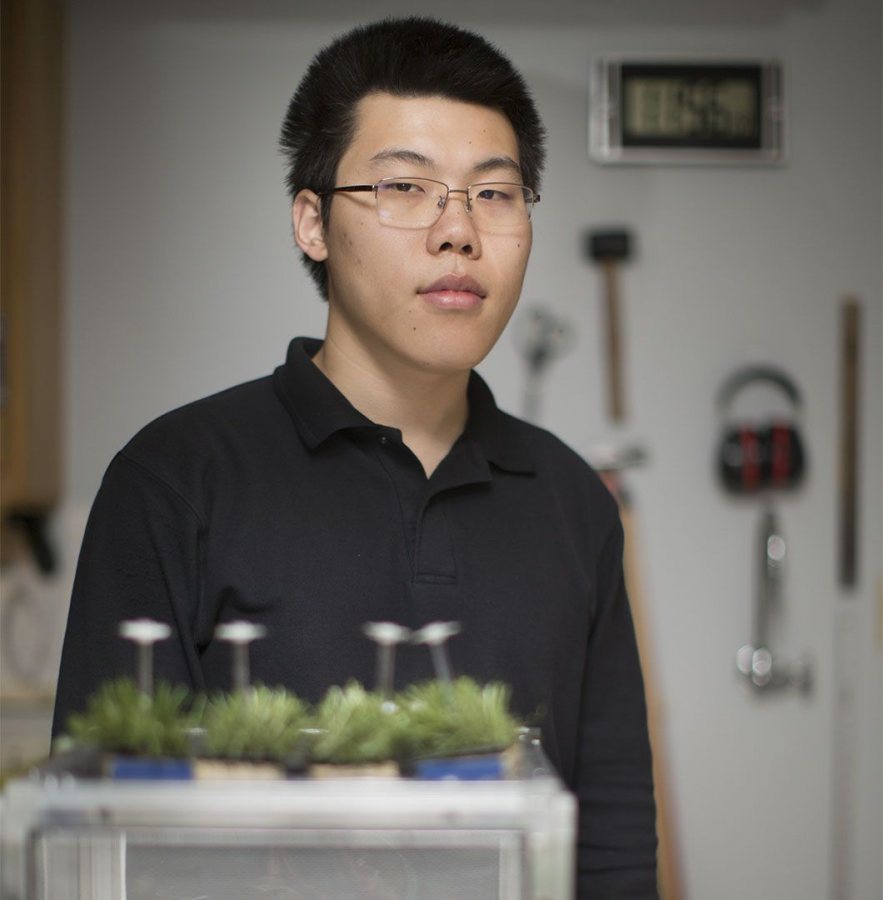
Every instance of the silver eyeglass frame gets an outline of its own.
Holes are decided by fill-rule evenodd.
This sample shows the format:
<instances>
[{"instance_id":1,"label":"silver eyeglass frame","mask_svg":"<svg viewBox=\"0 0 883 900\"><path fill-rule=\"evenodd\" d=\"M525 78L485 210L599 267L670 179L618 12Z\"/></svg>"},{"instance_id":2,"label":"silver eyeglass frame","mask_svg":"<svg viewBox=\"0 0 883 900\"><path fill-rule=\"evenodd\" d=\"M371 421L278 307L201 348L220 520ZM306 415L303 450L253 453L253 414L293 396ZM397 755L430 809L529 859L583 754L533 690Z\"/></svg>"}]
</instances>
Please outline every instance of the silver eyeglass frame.
<instances>
[{"instance_id":1,"label":"silver eyeglass frame","mask_svg":"<svg viewBox=\"0 0 883 900\"><path fill-rule=\"evenodd\" d=\"M525 194L525 204L527 212L526 222L530 222L534 205L541 201L541 196L531 188L518 182L496 181L478 182L472 183L461 189L452 188L444 182L423 176L390 176L371 184L341 185L316 193L320 197L328 196L338 193L372 192L377 202L379 188L385 184L416 182L427 182L444 188L445 193L438 198L436 218L430 223L410 226L416 229L432 227L441 216L452 193L461 193L465 195L465 209L472 215L473 209L474 190L485 186L504 185L521 189ZM403 224L402 227L410 227Z\"/></svg>"}]
</instances>

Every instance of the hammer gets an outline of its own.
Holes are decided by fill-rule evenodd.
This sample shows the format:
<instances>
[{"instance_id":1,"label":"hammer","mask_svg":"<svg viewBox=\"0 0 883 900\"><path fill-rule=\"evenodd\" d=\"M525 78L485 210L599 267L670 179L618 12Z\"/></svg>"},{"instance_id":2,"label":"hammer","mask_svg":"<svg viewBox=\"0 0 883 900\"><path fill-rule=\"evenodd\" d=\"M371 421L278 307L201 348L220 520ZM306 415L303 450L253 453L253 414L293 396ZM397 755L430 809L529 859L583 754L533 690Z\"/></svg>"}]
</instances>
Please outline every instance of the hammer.
<instances>
[{"instance_id":1,"label":"hammer","mask_svg":"<svg viewBox=\"0 0 883 900\"><path fill-rule=\"evenodd\" d=\"M608 373L608 411L613 421L620 422L625 418L623 390L621 335L618 292L618 265L630 258L631 250L631 236L626 230L597 230L588 233L586 249L590 258L601 266L604 284L606 357Z\"/></svg>"}]
</instances>

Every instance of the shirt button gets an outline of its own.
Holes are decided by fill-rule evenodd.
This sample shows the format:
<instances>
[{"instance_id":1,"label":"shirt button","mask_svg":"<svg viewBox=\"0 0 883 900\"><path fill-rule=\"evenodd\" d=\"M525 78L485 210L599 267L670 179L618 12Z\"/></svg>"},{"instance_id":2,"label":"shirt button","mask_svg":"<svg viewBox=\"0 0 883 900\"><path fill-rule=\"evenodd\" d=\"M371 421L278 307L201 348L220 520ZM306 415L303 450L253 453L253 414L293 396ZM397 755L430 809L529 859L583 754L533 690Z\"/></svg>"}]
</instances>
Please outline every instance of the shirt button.
<instances>
[{"instance_id":1,"label":"shirt button","mask_svg":"<svg viewBox=\"0 0 883 900\"><path fill-rule=\"evenodd\" d=\"M388 443L388 439L386 435L381 435L379 439L379 443L384 446Z\"/></svg>"}]
</instances>

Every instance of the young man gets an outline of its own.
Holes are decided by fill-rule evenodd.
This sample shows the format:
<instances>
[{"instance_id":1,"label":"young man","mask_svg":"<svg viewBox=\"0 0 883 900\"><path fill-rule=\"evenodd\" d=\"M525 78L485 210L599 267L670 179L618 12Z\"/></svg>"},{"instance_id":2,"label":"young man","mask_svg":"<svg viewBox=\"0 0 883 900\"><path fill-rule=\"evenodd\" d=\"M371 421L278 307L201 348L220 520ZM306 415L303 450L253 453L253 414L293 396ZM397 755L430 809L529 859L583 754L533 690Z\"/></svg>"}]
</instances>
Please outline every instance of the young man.
<instances>
[{"instance_id":1,"label":"young man","mask_svg":"<svg viewBox=\"0 0 883 900\"><path fill-rule=\"evenodd\" d=\"M229 648L213 638L217 622L244 619L265 625L269 636L252 650L253 679L287 686L310 701L351 677L372 684L375 653L360 631L366 620L393 620L415 629L432 620L457 620L464 630L449 646L455 672L511 684L515 710L540 722L546 751L580 804L579 884L581 897L655 897L654 806L642 684L621 568L622 536L614 502L586 464L551 435L500 412L474 368L492 348L517 304L531 245L531 216L543 160L543 129L521 78L498 52L476 35L431 20L391 20L352 31L318 54L291 102L283 129L296 242L329 305L325 341L295 339L275 375L237 387L166 415L144 429L114 458L104 479L84 539L63 655L56 710L56 731L103 678L132 670L131 650L115 637L119 620L145 616L170 623L175 637L156 647L156 676L205 690L229 687ZM428 653L401 650L396 671L400 685L431 676Z\"/></svg>"}]
</instances>

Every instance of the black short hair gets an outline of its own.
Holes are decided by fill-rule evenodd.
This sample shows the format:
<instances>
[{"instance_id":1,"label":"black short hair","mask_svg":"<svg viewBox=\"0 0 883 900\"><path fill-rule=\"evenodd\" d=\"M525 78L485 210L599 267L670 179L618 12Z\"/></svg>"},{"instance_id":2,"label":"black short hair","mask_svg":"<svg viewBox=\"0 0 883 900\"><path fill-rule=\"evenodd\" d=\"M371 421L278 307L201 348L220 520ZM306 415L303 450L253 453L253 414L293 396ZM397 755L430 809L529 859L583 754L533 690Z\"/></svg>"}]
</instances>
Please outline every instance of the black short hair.
<instances>
[{"instance_id":1,"label":"black short hair","mask_svg":"<svg viewBox=\"0 0 883 900\"><path fill-rule=\"evenodd\" d=\"M334 187L338 165L352 138L358 102L371 93L383 92L399 96L439 96L492 108L506 116L516 133L523 183L538 191L545 154L544 145L545 131L522 76L499 50L478 34L428 17L389 18L356 28L339 37L315 56L290 102L281 130L280 147L287 160L286 184L291 198L306 187L320 193ZM314 261L304 254L303 260L323 296L327 298L327 276L324 263ZM330 204L322 205L323 220L327 228Z\"/></svg>"}]
</instances>

